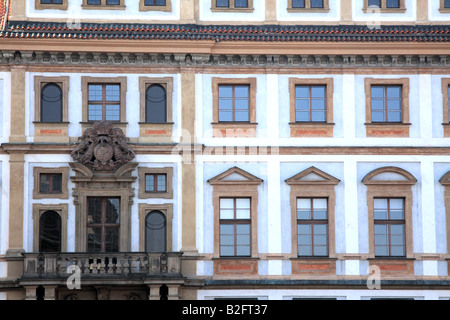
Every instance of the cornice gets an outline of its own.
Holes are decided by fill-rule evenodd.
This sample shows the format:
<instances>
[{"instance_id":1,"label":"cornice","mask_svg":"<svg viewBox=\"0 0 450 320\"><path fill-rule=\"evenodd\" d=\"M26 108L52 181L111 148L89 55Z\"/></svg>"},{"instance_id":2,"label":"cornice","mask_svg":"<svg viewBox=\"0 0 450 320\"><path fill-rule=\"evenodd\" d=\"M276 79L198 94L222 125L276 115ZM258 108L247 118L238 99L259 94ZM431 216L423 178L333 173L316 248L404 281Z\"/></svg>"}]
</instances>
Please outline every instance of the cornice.
<instances>
[{"instance_id":1,"label":"cornice","mask_svg":"<svg viewBox=\"0 0 450 320\"><path fill-rule=\"evenodd\" d=\"M307 68L328 69L351 68L432 68L450 68L450 48L446 54L421 54L416 52L409 54L374 54L350 54L328 53L326 50L319 54L223 54L193 53L157 53L103 52L63 51L40 51L18 50L12 51L6 50L0 52L0 66L47 66L74 67L78 66L105 67L159 67L163 68L172 67L209 67L232 68Z\"/></svg>"}]
</instances>

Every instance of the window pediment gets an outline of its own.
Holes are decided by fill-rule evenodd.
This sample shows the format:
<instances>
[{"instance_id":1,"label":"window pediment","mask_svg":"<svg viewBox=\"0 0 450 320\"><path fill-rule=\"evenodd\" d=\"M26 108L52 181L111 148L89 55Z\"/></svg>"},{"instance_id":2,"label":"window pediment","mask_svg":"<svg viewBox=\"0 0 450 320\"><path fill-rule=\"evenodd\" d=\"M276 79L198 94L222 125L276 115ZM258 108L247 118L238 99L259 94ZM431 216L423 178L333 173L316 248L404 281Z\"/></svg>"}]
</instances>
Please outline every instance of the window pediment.
<instances>
[{"instance_id":1,"label":"window pediment","mask_svg":"<svg viewBox=\"0 0 450 320\"><path fill-rule=\"evenodd\" d=\"M226 171L207 181L212 185L219 185L234 184L255 185L262 184L263 180L237 167L233 167Z\"/></svg>"},{"instance_id":2,"label":"window pediment","mask_svg":"<svg viewBox=\"0 0 450 320\"><path fill-rule=\"evenodd\" d=\"M418 180L411 174L405 170L397 167L384 167L375 170L366 175L362 181L366 185L384 185L388 184L405 185L414 185Z\"/></svg>"},{"instance_id":3,"label":"window pediment","mask_svg":"<svg viewBox=\"0 0 450 320\"><path fill-rule=\"evenodd\" d=\"M318 184L334 185L339 184L340 180L322 171L315 167L311 167L286 180L286 183L290 185Z\"/></svg>"}]
</instances>

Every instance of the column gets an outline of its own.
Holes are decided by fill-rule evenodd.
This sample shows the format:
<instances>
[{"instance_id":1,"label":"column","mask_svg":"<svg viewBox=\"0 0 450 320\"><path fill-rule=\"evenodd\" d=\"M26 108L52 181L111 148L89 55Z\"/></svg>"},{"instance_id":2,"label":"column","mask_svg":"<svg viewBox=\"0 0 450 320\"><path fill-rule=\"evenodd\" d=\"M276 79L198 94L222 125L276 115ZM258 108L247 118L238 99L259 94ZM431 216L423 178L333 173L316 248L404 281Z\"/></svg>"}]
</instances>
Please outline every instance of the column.
<instances>
[{"instance_id":1,"label":"column","mask_svg":"<svg viewBox=\"0 0 450 320\"><path fill-rule=\"evenodd\" d=\"M198 252L196 245L196 188L203 188L196 185L195 142L196 144L195 131L195 69L191 68L181 68L181 112L182 124L181 122L182 135L181 142L183 155L181 167L182 175L181 185L182 231L182 246L181 251L184 252L183 258L183 275L196 275L196 264L195 257ZM190 256L192 259L188 260Z\"/></svg>"}]
</instances>

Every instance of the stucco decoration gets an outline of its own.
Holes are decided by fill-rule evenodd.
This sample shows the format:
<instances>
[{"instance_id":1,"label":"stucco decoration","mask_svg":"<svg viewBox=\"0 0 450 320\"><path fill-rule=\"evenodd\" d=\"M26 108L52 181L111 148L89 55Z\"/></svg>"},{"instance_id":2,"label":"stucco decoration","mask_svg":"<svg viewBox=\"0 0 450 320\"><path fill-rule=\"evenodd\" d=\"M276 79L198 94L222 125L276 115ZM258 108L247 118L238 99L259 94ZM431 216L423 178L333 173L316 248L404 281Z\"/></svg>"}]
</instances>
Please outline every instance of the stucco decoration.
<instances>
[{"instance_id":1,"label":"stucco decoration","mask_svg":"<svg viewBox=\"0 0 450 320\"><path fill-rule=\"evenodd\" d=\"M93 128L86 129L82 137L79 138L80 142L74 149L71 154L72 158L77 162L82 164L88 167L92 170L99 171L110 171L115 170L122 165L129 162L135 158L135 154L128 145L128 139L120 128L113 128L110 122L105 121L94 123Z\"/></svg>"}]
</instances>

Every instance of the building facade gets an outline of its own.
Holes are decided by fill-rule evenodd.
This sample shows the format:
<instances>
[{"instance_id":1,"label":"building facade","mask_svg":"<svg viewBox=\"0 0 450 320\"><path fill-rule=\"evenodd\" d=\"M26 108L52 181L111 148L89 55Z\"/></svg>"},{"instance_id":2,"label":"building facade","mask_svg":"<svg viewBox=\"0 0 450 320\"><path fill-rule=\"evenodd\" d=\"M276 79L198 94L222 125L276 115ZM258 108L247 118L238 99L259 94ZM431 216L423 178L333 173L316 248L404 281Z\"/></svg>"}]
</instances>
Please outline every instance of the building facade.
<instances>
[{"instance_id":1,"label":"building facade","mask_svg":"<svg viewBox=\"0 0 450 320\"><path fill-rule=\"evenodd\" d=\"M449 249L450 245L450 1L438 0L101 0L1 0L0 5L0 300L30 299L63 300L254 299L450 299Z\"/></svg>"}]
</instances>

